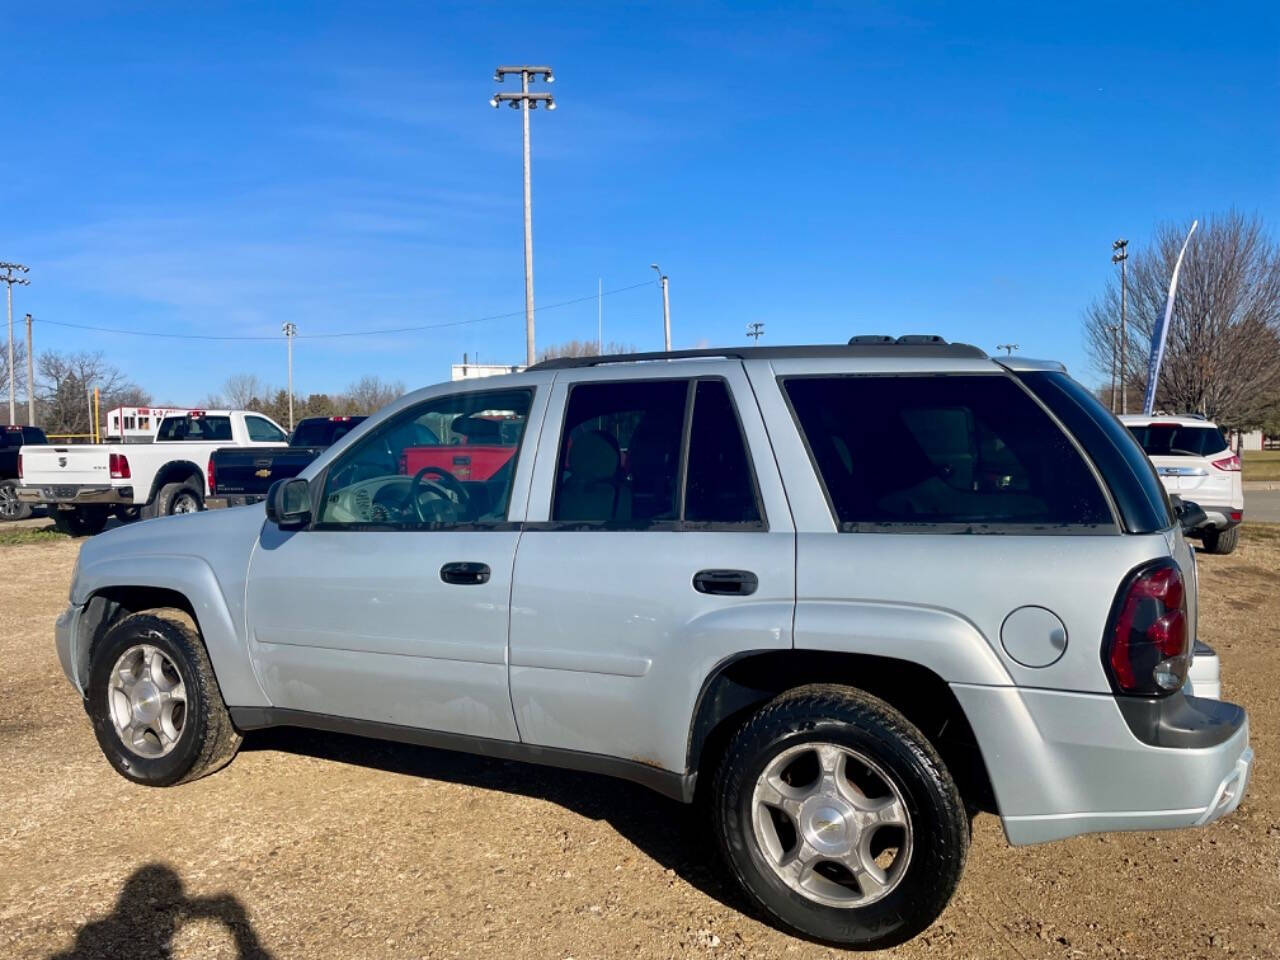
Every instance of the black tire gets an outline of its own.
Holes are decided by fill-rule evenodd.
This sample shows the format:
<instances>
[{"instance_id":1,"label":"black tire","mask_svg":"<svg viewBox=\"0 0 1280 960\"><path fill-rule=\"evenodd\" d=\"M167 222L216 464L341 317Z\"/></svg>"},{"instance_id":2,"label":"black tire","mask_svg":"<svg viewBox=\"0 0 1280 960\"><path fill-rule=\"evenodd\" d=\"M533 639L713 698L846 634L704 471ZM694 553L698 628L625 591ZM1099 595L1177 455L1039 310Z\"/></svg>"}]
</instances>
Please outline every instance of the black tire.
<instances>
[{"instance_id":1,"label":"black tire","mask_svg":"<svg viewBox=\"0 0 1280 960\"><path fill-rule=\"evenodd\" d=\"M0 522L15 521L28 519L32 514L32 505L18 501L16 492L19 485L15 479L0 481Z\"/></svg>"},{"instance_id":2,"label":"black tire","mask_svg":"<svg viewBox=\"0 0 1280 960\"><path fill-rule=\"evenodd\" d=\"M1240 530L1240 526L1233 526L1225 530L1220 530L1213 528L1205 530L1201 537L1204 552L1211 554L1223 555L1232 553L1238 545Z\"/></svg>"},{"instance_id":3,"label":"black tire","mask_svg":"<svg viewBox=\"0 0 1280 960\"><path fill-rule=\"evenodd\" d=\"M57 530L72 537L91 536L101 532L105 527L110 517L108 509L103 506L86 506L69 509L51 508L51 517Z\"/></svg>"},{"instance_id":4,"label":"black tire","mask_svg":"<svg viewBox=\"0 0 1280 960\"><path fill-rule=\"evenodd\" d=\"M151 786L169 786L197 779L224 767L236 754L241 738L232 725L203 642L182 613L174 611L152 611L128 616L113 626L92 652L86 706L102 751L117 772L136 783ZM185 705L180 732L172 749L162 756L143 756L125 744L113 721L109 696L113 672L123 653L143 643L158 648L176 669L185 690Z\"/></svg>"},{"instance_id":5,"label":"black tire","mask_svg":"<svg viewBox=\"0 0 1280 960\"><path fill-rule=\"evenodd\" d=\"M113 509L113 514L118 521L122 524L131 523L137 521L140 517L141 508L136 506L118 506Z\"/></svg>"},{"instance_id":6,"label":"black tire","mask_svg":"<svg viewBox=\"0 0 1280 960\"><path fill-rule=\"evenodd\" d=\"M903 943L928 927L944 910L961 876L969 842L969 821L958 789L935 749L921 732L891 705L858 690L837 685L811 685L782 693L754 714L731 738L717 770L711 799L716 838L729 868L754 902L770 917L787 928L822 942L861 949L880 949ZM753 827L753 795L759 776L783 753L810 742L834 744L857 752L877 765L886 785L900 794L910 829L910 852L895 882L881 898L860 906L831 906L792 888L774 871Z\"/></svg>"},{"instance_id":7,"label":"black tire","mask_svg":"<svg viewBox=\"0 0 1280 960\"><path fill-rule=\"evenodd\" d=\"M198 512L204 510L204 501L201 489L190 481L166 484L161 487L152 503L147 505L150 509L144 508L143 515L151 517L172 515L176 513Z\"/></svg>"}]
</instances>

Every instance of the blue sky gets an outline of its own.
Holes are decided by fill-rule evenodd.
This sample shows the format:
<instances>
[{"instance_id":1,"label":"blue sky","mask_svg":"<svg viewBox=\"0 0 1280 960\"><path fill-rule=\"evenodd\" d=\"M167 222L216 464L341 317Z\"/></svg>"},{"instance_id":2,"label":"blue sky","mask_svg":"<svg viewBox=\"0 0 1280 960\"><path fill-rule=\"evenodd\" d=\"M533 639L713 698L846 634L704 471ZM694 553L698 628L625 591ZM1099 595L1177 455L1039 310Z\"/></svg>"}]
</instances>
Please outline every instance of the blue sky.
<instances>
[{"instance_id":1,"label":"blue sky","mask_svg":"<svg viewBox=\"0 0 1280 960\"><path fill-rule=\"evenodd\" d=\"M514 316L408 334L296 342L295 387L301 392L339 389L367 372L418 386L443 379L465 351L485 361L521 362L524 350L519 114L487 106L498 62L551 63L559 110L532 117L536 294L543 306L652 280L655 259L669 275L676 346L743 344L746 323L764 321L766 343L841 341L856 332L935 332L987 348L1012 340L1027 354L1061 359L1087 381L1079 316L1109 275L1110 240L1123 235L1139 246L1156 222L1234 207L1280 221L1280 16L1273 4L1134 3L1062 6L1015 4L213 4L31 4L7 18L5 194L0 257L30 264L32 285L15 291L16 316L134 330L271 337L290 319L302 335ZM37 349L101 349L160 401L196 403L235 371L285 382L284 342L164 341L39 325ZM661 347L661 295L653 284L604 298L604 336L650 350ZM593 300L538 313L538 345L596 335Z\"/></svg>"}]
</instances>

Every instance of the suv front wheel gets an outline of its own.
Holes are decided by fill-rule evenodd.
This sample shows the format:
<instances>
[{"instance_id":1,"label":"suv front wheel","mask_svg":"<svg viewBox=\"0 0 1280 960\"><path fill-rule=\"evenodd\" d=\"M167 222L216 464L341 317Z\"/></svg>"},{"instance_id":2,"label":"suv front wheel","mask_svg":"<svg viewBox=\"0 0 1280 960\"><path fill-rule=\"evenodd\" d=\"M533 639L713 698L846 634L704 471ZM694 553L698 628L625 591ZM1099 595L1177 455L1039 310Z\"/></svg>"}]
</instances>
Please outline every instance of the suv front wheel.
<instances>
[{"instance_id":1,"label":"suv front wheel","mask_svg":"<svg viewBox=\"0 0 1280 960\"><path fill-rule=\"evenodd\" d=\"M758 905L784 925L819 940L848 947L880 949L904 942L929 926L945 908L961 876L969 840L968 820L959 792L935 749L916 727L889 704L853 688L814 684L781 694L753 715L732 738L717 771L713 796L716 836L732 872Z\"/></svg>"},{"instance_id":2,"label":"suv front wheel","mask_svg":"<svg viewBox=\"0 0 1280 960\"><path fill-rule=\"evenodd\" d=\"M130 615L114 625L92 651L86 705L101 749L114 768L126 778L149 786L168 786L196 779L223 767L234 756L242 739L233 727L201 638L180 612L163 610Z\"/></svg>"}]
</instances>

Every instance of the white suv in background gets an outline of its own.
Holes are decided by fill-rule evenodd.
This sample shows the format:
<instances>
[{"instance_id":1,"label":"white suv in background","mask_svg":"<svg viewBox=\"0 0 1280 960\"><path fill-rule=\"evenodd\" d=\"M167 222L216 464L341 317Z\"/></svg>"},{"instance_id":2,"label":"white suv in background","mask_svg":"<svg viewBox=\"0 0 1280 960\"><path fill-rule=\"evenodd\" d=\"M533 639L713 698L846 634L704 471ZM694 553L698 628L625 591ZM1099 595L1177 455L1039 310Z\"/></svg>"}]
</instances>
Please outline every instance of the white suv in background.
<instances>
[{"instance_id":1,"label":"white suv in background","mask_svg":"<svg viewBox=\"0 0 1280 960\"><path fill-rule=\"evenodd\" d=\"M1196 415L1168 416L1121 416L1122 421L1139 442L1153 463L1168 493L1196 503L1206 512L1206 523L1189 534L1200 539L1206 553L1227 554L1235 549L1239 536L1238 527L1243 518L1244 502L1240 458L1232 452L1218 425Z\"/></svg>"}]
</instances>

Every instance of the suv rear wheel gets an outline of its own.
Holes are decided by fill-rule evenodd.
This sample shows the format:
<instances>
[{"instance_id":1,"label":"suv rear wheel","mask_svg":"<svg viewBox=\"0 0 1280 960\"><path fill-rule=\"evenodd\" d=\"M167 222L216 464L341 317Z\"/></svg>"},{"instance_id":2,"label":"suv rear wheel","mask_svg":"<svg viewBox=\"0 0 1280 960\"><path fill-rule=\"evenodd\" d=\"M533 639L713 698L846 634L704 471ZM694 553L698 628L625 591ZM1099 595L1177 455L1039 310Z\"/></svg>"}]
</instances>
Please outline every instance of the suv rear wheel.
<instances>
[{"instance_id":1,"label":"suv rear wheel","mask_svg":"<svg viewBox=\"0 0 1280 960\"><path fill-rule=\"evenodd\" d=\"M1211 554L1229 554L1234 551L1238 543L1240 530L1239 526L1233 526L1225 530L1219 530L1215 528L1206 529L1201 536L1202 545L1205 552Z\"/></svg>"},{"instance_id":2,"label":"suv rear wheel","mask_svg":"<svg viewBox=\"0 0 1280 960\"><path fill-rule=\"evenodd\" d=\"M87 707L100 747L113 767L128 779L148 786L168 786L196 779L223 767L234 755L242 740L232 725L202 641L180 612L154 611L128 616L111 628L91 654Z\"/></svg>"},{"instance_id":3,"label":"suv rear wheel","mask_svg":"<svg viewBox=\"0 0 1280 960\"><path fill-rule=\"evenodd\" d=\"M821 941L866 949L880 949L904 942L930 925L947 905L961 875L969 841L968 821L959 792L935 749L918 729L889 704L852 688L813 684L777 696L747 721L731 740L716 774L713 799L716 837L732 872L757 904L780 923Z\"/></svg>"}]
</instances>

